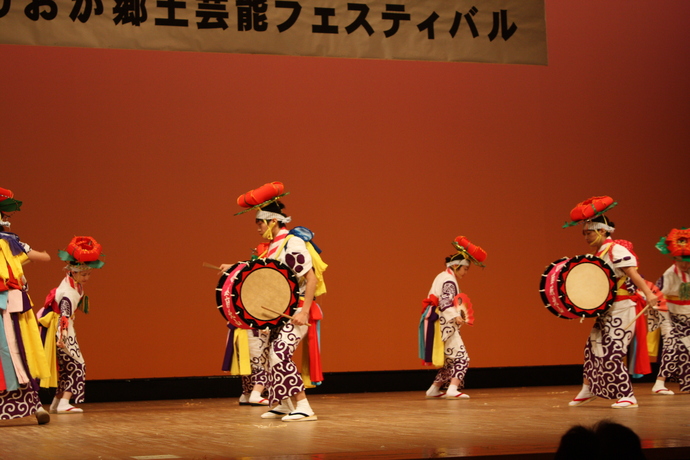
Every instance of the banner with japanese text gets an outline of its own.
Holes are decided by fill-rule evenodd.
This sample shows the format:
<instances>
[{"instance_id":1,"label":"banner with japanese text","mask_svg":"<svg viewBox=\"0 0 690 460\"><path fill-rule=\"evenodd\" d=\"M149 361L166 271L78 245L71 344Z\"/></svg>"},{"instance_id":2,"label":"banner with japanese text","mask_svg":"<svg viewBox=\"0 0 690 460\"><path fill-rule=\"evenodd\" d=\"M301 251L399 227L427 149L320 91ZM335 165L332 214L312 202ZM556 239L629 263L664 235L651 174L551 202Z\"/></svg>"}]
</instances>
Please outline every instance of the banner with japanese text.
<instances>
[{"instance_id":1,"label":"banner with japanese text","mask_svg":"<svg viewBox=\"0 0 690 460\"><path fill-rule=\"evenodd\" d=\"M392 59L548 65L544 0L335 0L0 0L0 43L28 45L261 54L380 59Z\"/></svg>"}]
</instances>

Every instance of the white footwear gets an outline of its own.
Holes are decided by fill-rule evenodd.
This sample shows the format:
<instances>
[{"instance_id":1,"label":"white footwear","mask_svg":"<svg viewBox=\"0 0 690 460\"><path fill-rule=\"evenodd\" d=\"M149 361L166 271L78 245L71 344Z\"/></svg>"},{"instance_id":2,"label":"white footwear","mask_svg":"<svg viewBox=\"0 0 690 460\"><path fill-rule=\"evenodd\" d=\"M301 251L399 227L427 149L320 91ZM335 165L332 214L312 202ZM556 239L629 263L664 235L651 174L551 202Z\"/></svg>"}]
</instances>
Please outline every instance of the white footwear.
<instances>
[{"instance_id":1,"label":"white footwear","mask_svg":"<svg viewBox=\"0 0 690 460\"><path fill-rule=\"evenodd\" d=\"M656 390L652 389L652 393L656 395L672 395L676 394L672 391L666 388L662 388Z\"/></svg>"},{"instance_id":2,"label":"white footwear","mask_svg":"<svg viewBox=\"0 0 690 460\"><path fill-rule=\"evenodd\" d=\"M314 421L318 419L316 415L312 412L311 414L303 412L291 412L291 413L282 417L282 421L290 422L297 421Z\"/></svg>"},{"instance_id":3,"label":"white footwear","mask_svg":"<svg viewBox=\"0 0 690 460\"><path fill-rule=\"evenodd\" d=\"M248 404L252 406L268 406L269 404L269 400L265 398L262 398L254 399L250 397L248 400Z\"/></svg>"},{"instance_id":4,"label":"white footwear","mask_svg":"<svg viewBox=\"0 0 690 460\"><path fill-rule=\"evenodd\" d=\"M618 409L635 408L639 407L636 401L636 399L632 398L621 398L615 403L610 406L613 408Z\"/></svg>"},{"instance_id":5,"label":"white footwear","mask_svg":"<svg viewBox=\"0 0 690 460\"><path fill-rule=\"evenodd\" d=\"M250 405L249 398L250 397L246 394L242 394L239 399L239 405Z\"/></svg>"},{"instance_id":6,"label":"white footwear","mask_svg":"<svg viewBox=\"0 0 690 460\"><path fill-rule=\"evenodd\" d=\"M74 414L83 413L83 409L79 408L69 405L68 407L58 408L56 411L57 414Z\"/></svg>"},{"instance_id":7,"label":"white footwear","mask_svg":"<svg viewBox=\"0 0 690 460\"><path fill-rule=\"evenodd\" d=\"M460 392L459 393L452 395L454 394L447 393L444 395L444 399L455 400L464 399L468 399L471 397L468 395L464 393Z\"/></svg>"},{"instance_id":8,"label":"white footwear","mask_svg":"<svg viewBox=\"0 0 690 460\"><path fill-rule=\"evenodd\" d=\"M261 414L261 418L266 419L280 419L289 414L285 413L287 412L283 412L273 409Z\"/></svg>"},{"instance_id":9,"label":"white footwear","mask_svg":"<svg viewBox=\"0 0 690 460\"><path fill-rule=\"evenodd\" d=\"M432 395L426 394L425 397L427 399L444 399L446 393L437 393L439 394Z\"/></svg>"},{"instance_id":10,"label":"white footwear","mask_svg":"<svg viewBox=\"0 0 690 460\"><path fill-rule=\"evenodd\" d=\"M574 407L586 404L596 399L597 397L593 395L592 395L580 398L575 398L567 404L571 407Z\"/></svg>"}]
</instances>

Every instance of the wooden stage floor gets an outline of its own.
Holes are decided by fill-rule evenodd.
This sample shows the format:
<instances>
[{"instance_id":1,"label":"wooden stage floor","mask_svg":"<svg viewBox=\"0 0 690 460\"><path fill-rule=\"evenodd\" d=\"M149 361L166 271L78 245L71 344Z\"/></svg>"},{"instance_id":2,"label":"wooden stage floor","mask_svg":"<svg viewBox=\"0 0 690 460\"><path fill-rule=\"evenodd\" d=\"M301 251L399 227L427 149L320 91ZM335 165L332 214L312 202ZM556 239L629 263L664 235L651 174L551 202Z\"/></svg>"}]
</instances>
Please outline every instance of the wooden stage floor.
<instances>
[{"instance_id":1,"label":"wooden stage floor","mask_svg":"<svg viewBox=\"0 0 690 460\"><path fill-rule=\"evenodd\" d=\"M310 402L319 417L318 421L289 423L259 418L265 408L239 406L236 399L207 399L83 404L84 414L52 415L50 424L38 426L34 417L0 422L0 459L212 459L329 460L351 458L385 460L419 459L423 458L550 459L562 434L573 424L591 425L602 419L610 419L630 427L641 437L647 458L690 458L690 395L656 396L651 394L651 384L635 384L640 408L620 410L610 408L610 401L599 399L581 407L571 408L566 405L580 388L573 386L467 390L472 399L459 401L425 400L423 392L360 393L310 396Z\"/></svg>"}]
</instances>

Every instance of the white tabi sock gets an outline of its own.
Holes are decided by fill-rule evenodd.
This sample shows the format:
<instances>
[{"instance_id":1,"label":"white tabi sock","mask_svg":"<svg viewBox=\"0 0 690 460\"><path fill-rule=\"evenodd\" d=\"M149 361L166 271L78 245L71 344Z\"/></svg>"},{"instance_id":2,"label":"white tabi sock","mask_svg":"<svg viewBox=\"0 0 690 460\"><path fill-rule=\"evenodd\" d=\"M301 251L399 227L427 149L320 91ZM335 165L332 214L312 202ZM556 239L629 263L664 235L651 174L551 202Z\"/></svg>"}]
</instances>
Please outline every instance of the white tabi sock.
<instances>
[{"instance_id":1,"label":"white tabi sock","mask_svg":"<svg viewBox=\"0 0 690 460\"><path fill-rule=\"evenodd\" d=\"M657 379L652 389L653 392L655 392L659 390L667 388L666 387L666 382L663 380Z\"/></svg>"},{"instance_id":2,"label":"white tabi sock","mask_svg":"<svg viewBox=\"0 0 690 460\"><path fill-rule=\"evenodd\" d=\"M286 414L288 414L293 411L293 406L291 401L290 398L287 398L283 400L275 407L272 410Z\"/></svg>"},{"instance_id":3,"label":"white tabi sock","mask_svg":"<svg viewBox=\"0 0 690 460\"><path fill-rule=\"evenodd\" d=\"M58 405L60 401L60 399L54 398L50 406L50 410L53 411L57 410Z\"/></svg>"},{"instance_id":4,"label":"white tabi sock","mask_svg":"<svg viewBox=\"0 0 690 460\"><path fill-rule=\"evenodd\" d=\"M248 401L251 403L258 403L263 399L260 392L255 390L253 390L250 395Z\"/></svg>"},{"instance_id":5,"label":"white tabi sock","mask_svg":"<svg viewBox=\"0 0 690 460\"><path fill-rule=\"evenodd\" d=\"M441 391L441 387L432 384L430 388L427 390L426 395L432 397L441 395L444 393Z\"/></svg>"},{"instance_id":6,"label":"white tabi sock","mask_svg":"<svg viewBox=\"0 0 690 460\"><path fill-rule=\"evenodd\" d=\"M581 390L575 398L576 399L582 399L591 398L593 395L590 389L590 385L584 384L583 385Z\"/></svg>"},{"instance_id":7,"label":"white tabi sock","mask_svg":"<svg viewBox=\"0 0 690 460\"><path fill-rule=\"evenodd\" d=\"M309 402L305 397L304 399L298 400L294 411L292 412L299 412L304 413L310 416L314 414L314 412L310 406Z\"/></svg>"},{"instance_id":8,"label":"white tabi sock","mask_svg":"<svg viewBox=\"0 0 690 460\"><path fill-rule=\"evenodd\" d=\"M455 396L459 394L458 386L456 385L451 384L450 386L449 384L448 390L446 394L448 396Z\"/></svg>"}]
</instances>

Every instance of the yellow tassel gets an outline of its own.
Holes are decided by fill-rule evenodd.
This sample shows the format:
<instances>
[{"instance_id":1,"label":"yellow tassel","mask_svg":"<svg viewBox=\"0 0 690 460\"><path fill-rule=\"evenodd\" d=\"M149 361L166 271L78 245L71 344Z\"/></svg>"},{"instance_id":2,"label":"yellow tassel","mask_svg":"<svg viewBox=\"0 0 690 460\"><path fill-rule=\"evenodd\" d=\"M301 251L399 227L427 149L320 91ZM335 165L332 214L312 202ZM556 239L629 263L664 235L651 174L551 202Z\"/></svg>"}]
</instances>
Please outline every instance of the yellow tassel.
<instances>
[{"instance_id":1,"label":"yellow tassel","mask_svg":"<svg viewBox=\"0 0 690 460\"><path fill-rule=\"evenodd\" d=\"M647 337L648 355L652 357L658 356L660 339L660 328L658 328L653 331L647 333Z\"/></svg>"},{"instance_id":2,"label":"yellow tassel","mask_svg":"<svg viewBox=\"0 0 690 460\"><path fill-rule=\"evenodd\" d=\"M272 231L276 224L276 221L273 220L267 223L265 219L264 222L268 225L266 232L264 232L263 237L264 238L270 241L272 241L274 238Z\"/></svg>"},{"instance_id":3,"label":"yellow tassel","mask_svg":"<svg viewBox=\"0 0 690 460\"><path fill-rule=\"evenodd\" d=\"M310 366L309 339L306 335L302 341L302 365L301 374L305 388L315 388L315 386L312 382L310 378Z\"/></svg>"},{"instance_id":4,"label":"yellow tassel","mask_svg":"<svg viewBox=\"0 0 690 460\"><path fill-rule=\"evenodd\" d=\"M318 253L309 241L306 245L312 259L312 264L317 279L317 283L315 292L314 296L317 297L327 292L325 283L324 281L323 272L325 272L328 266L322 259Z\"/></svg>"},{"instance_id":5,"label":"yellow tassel","mask_svg":"<svg viewBox=\"0 0 690 460\"><path fill-rule=\"evenodd\" d=\"M432 362L434 366L439 367L443 367L445 359L444 358L444 344L442 340L441 332L440 327L440 321L436 321L434 328L434 335L432 357Z\"/></svg>"},{"instance_id":6,"label":"yellow tassel","mask_svg":"<svg viewBox=\"0 0 690 460\"><path fill-rule=\"evenodd\" d=\"M236 329L233 334L234 348L235 352L232 360L230 372L233 375L251 375L251 366L249 352L249 345L247 331L246 329Z\"/></svg>"},{"instance_id":7,"label":"yellow tassel","mask_svg":"<svg viewBox=\"0 0 690 460\"><path fill-rule=\"evenodd\" d=\"M51 374L38 330L36 319L32 309L18 316L21 335L24 344L29 371L32 377L37 378L48 378Z\"/></svg>"},{"instance_id":8,"label":"yellow tassel","mask_svg":"<svg viewBox=\"0 0 690 460\"><path fill-rule=\"evenodd\" d=\"M44 351L50 372L47 378L41 378L40 383L40 387L45 388L57 388L57 382L56 333L59 319L59 315L54 312L50 312L39 320L39 323L47 329L46 334L46 341L44 345Z\"/></svg>"}]
</instances>

